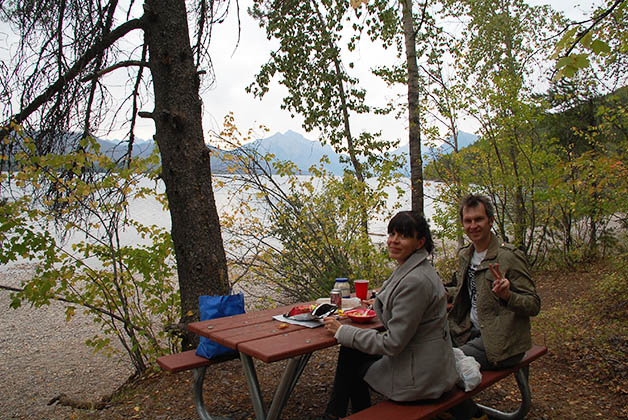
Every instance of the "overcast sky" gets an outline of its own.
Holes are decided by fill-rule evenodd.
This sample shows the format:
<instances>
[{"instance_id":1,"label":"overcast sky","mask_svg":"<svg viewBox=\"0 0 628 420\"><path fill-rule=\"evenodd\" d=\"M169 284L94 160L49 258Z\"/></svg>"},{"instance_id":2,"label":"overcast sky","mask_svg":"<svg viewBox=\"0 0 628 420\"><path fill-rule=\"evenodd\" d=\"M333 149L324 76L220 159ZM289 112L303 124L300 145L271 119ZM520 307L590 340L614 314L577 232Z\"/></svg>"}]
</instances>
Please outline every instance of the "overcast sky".
<instances>
[{"instance_id":1,"label":"overcast sky","mask_svg":"<svg viewBox=\"0 0 628 420\"><path fill-rule=\"evenodd\" d=\"M269 129L269 134L291 130L302 134L312 140L316 140L318 133L307 133L301 127L303 119L299 116L291 118L289 112L280 108L286 89L274 80L268 93L260 100L245 92L245 87L254 81L255 75L263 64L267 62L272 48L276 47L276 41L267 40L264 30L259 27L257 22L246 13L246 9L251 2L247 0L241 0L241 38L238 48L234 51L237 39L237 27L234 14L223 24L215 26L213 38L216 42L210 48L215 69L216 79L215 87L203 94L205 117L204 125L206 129L218 129L226 112L233 112L239 127L243 131L261 124ZM395 51L385 51L363 42L351 56L356 68L362 71L351 75L358 75L362 86L367 87L367 103L383 106L388 100L397 98L396 93L390 90L383 81L371 74L370 69L379 65L386 64L394 59ZM403 135L403 123L398 123L392 118L387 118L370 115L368 118L352 121L361 131L365 129L374 131L381 129L392 132L399 136ZM396 92L403 93L401 85Z\"/></svg>"},{"instance_id":2,"label":"overcast sky","mask_svg":"<svg viewBox=\"0 0 628 420\"><path fill-rule=\"evenodd\" d=\"M262 125L269 129L269 134L259 132L261 137L290 130L303 134L307 139L316 140L318 133L307 133L301 128L302 120L299 116L291 118L290 113L279 108L286 90L275 82L262 101L245 92L245 87L251 83L262 64L266 62L273 47L272 41L267 40L264 32L246 12L251 0L240 0L241 31L239 44L236 49L237 35L237 25L234 12L223 24L214 26L213 41L210 50L216 77L216 81L213 87L202 92L204 108L204 128L207 133L211 130L219 130L222 125L222 120L227 113L233 112L240 131L245 132L249 129ZM394 59L394 51L384 51L363 41L351 58L360 72L356 74L367 91L367 103L382 106L390 100L403 101L397 97L405 92L402 86L392 89L370 73L370 69L380 64L390 64ZM381 130L387 139L401 139L401 144L407 143L407 123L405 119L396 120L393 116L381 117L371 115L367 118L353 121L355 132L366 130L372 131ZM600 4L602 0L583 0L579 1L563 0L527 0L531 5L550 4L556 9L563 11L570 18L579 19L595 4ZM150 120L140 120L137 133L139 138L150 139L154 132L154 127ZM7 40L1 36L8 30L5 24L0 27L0 59L10 62L10 51L5 47ZM476 127L469 123L463 123L460 128L465 131L474 132ZM125 133L112 133L111 138L122 138Z\"/></svg>"},{"instance_id":3,"label":"overcast sky","mask_svg":"<svg viewBox=\"0 0 628 420\"><path fill-rule=\"evenodd\" d=\"M268 59L272 44L267 40L264 32L246 12L247 0L241 0L242 14L241 39L238 48L234 51L237 35L235 22L229 20L215 28L214 40L218 41L211 49L217 79L215 87L203 94L205 113L204 129L208 130L219 128L225 114L233 111L239 128L243 130L262 124L268 128L271 134L293 130L312 140L316 140L317 133L307 133L301 127L302 119L298 117L292 119L289 112L279 109L284 91L282 86L275 83L262 101L245 92L245 87L252 82L257 71ZM370 74L370 69L376 65L387 64L394 59L394 52L383 52L364 41L352 57L356 67L363 70L358 74L367 90L367 100L371 104L383 105L388 100L397 98L398 94L404 94L404 88L400 87L393 91L378 78ZM385 136L395 139L401 139L401 144L407 143L407 120L397 120L391 116L387 117L372 116L355 122L360 130L382 130ZM579 19L591 9L592 5L601 4L601 0L584 0L580 1L564 0L527 0L530 5L550 4L556 9L562 11L571 19ZM465 131L474 132L475 128L472 123L465 123L460 128Z\"/></svg>"}]
</instances>

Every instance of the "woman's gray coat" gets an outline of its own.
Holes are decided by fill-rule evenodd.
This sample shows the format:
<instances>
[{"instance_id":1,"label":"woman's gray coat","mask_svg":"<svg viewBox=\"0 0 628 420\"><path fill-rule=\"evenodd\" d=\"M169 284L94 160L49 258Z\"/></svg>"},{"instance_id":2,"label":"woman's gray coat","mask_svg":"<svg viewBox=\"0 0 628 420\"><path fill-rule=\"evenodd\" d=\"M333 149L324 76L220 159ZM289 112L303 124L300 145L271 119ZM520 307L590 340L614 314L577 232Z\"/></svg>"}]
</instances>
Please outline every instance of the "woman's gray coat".
<instances>
[{"instance_id":1,"label":"woman's gray coat","mask_svg":"<svg viewBox=\"0 0 628 420\"><path fill-rule=\"evenodd\" d=\"M403 264L398 267L383 285L374 303L373 307L386 329L383 333L372 329L361 329L346 325L338 330L337 338L340 344L370 354L379 354L384 355L368 369L364 379L374 390L395 401L411 401L437 398L454 386L458 379L447 323L446 296L442 282L427 258L428 254L423 248L411 255Z\"/></svg>"}]
</instances>

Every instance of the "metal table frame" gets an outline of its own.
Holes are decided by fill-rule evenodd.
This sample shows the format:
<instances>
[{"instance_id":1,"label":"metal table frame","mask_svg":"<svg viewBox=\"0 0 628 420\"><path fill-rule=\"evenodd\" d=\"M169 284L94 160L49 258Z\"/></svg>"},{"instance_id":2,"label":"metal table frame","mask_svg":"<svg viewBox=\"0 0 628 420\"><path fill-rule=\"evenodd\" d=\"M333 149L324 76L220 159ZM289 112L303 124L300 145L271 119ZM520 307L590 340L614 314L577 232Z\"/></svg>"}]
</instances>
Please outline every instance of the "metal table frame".
<instances>
[{"instance_id":1,"label":"metal table frame","mask_svg":"<svg viewBox=\"0 0 628 420\"><path fill-rule=\"evenodd\" d=\"M500 420L520 420L525 418L531 407L531 393L529 385L529 366L525 366L515 372L514 375L522 398L520 407L515 412L508 413L486 406L478 404L486 413L490 418Z\"/></svg>"},{"instance_id":2,"label":"metal table frame","mask_svg":"<svg viewBox=\"0 0 628 420\"><path fill-rule=\"evenodd\" d=\"M262 396L254 364L253 358L241 352L240 357L254 408L255 415L257 420L277 420L286 404L289 397L311 356L311 352L289 359L278 386L273 397L271 404L267 413Z\"/></svg>"},{"instance_id":3,"label":"metal table frame","mask_svg":"<svg viewBox=\"0 0 628 420\"><path fill-rule=\"evenodd\" d=\"M228 417L218 416L212 416L207 412L203 396L203 384L206 372L207 366L201 366L193 369L194 384L193 385L193 402L200 419L203 420L232 420Z\"/></svg>"}]
</instances>

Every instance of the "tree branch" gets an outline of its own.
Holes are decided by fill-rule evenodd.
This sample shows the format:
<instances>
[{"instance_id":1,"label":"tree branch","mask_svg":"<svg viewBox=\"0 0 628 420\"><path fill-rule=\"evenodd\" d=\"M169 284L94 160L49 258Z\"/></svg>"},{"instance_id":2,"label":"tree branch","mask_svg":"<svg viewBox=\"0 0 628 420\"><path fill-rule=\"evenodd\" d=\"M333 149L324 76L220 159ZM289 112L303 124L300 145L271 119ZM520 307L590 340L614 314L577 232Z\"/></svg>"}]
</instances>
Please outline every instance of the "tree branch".
<instances>
[{"instance_id":1,"label":"tree branch","mask_svg":"<svg viewBox=\"0 0 628 420\"><path fill-rule=\"evenodd\" d=\"M58 78L56 82L49 86L46 90L12 118L17 124L21 124L25 120L43 104L56 94L61 91L68 82L76 77L86 65L100 53L109 47L125 35L135 29L143 28L143 18L128 21L115 29L103 37L101 41L89 48L67 72Z\"/></svg>"},{"instance_id":2,"label":"tree branch","mask_svg":"<svg viewBox=\"0 0 628 420\"><path fill-rule=\"evenodd\" d=\"M578 34L575 40L570 47L563 56L565 57L569 56L569 55L580 41L602 20L610 14L611 14L614 9L626 0L616 0L611 7L597 17L589 27L579 33Z\"/></svg>"},{"instance_id":3,"label":"tree branch","mask_svg":"<svg viewBox=\"0 0 628 420\"><path fill-rule=\"evenodd\" d=\"M84 82L99 78L106 74L115 70L119 68L137 66L142 67L148 67L149 63L145 61L135 60L126 60L109 67L93 73L84 77L79 80L82 82Z\"/></svg>"},{"instance_id":4,"label":"tree branch","mask_svg":"<svg viewBox=\"0 0 628 420\"><path fill-rule=\"evenodd\" d=\"M139 70L137 74L135 83L132 95L132 108L131 123L129 131L129 143L127 153L127 167L130 167L132 158L132 154L135 136L135 128L137 120L138 114L138 99L140 86L143 74L144 66L140 66ZM145 43L142 50L142 62L145 62L148 51L148 47Z\"/></svg>"},{"instance_id":5,"label":"tree branch","mask_svg":"<svg viewBox=\"0 0 628 420\"><path fill-rule=\"evenodd\" d=\"M147 118L155 120L157 118L155 114L153 112L141 111L140 111L136 114L139 116L143 118Z\"/></svg>"},{"instance_id":6,"label":"tree branch","mask_svg":"<svg viewBox=\"0 0 628 420\"><path fill-rule=\"evenodd\" d=\"M422 27L426 20L427 5L427 1L425 1L422 12L421 16L421 20L418 26L414 32L412 36L415 39Z\"/></svg>"},{"instance_id":7,"label":"tree branch","mask_svg":"<svg viewBox=\"0 0 628 420\"><path fill-rule=\"evenodd\" d=\"M106 310L87 303L73 301L65 298L52 295L54 296L47 296L51 299L76 305L86 307L97 312L111 317L129 326L135 330L142 330L141 328L133 324L129 321L111 312ZM23 292L24 289L0 284L0 289L3 289L16 292Z\"/></svg>"}]
</instances>

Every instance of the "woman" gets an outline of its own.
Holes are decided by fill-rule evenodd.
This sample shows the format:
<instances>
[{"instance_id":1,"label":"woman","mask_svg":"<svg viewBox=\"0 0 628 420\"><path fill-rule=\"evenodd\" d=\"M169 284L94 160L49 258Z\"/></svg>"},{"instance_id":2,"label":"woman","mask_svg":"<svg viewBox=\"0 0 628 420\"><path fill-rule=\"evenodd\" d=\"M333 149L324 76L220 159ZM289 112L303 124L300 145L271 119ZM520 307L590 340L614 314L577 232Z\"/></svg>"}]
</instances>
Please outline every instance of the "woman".
<instances>
[{"instance_id":1,"label":"woman","mask_svg":"<svg viewBox=\"0 0 628 420\"><path fill-rule=\"evenodd\" d=\"M371 329L361 329L348 325L341 325L334 317L328 317L324 320L326 329L333 334L341 345L331 399L321 420L345 417L350 400L353 413L371 406L369 387L395 401L412 401L437 398L454 386L458 378L447 325L446 296L442 282L427 258L433 247L429 226L423 216L413 211L403 211L394 216L389 222L387 243L389 256L398 262L398 266L383 286L373 302L373 307L386 330L381 332Z\"/></svg>"}]
</instances>

